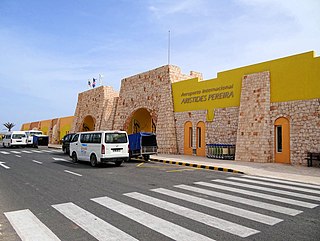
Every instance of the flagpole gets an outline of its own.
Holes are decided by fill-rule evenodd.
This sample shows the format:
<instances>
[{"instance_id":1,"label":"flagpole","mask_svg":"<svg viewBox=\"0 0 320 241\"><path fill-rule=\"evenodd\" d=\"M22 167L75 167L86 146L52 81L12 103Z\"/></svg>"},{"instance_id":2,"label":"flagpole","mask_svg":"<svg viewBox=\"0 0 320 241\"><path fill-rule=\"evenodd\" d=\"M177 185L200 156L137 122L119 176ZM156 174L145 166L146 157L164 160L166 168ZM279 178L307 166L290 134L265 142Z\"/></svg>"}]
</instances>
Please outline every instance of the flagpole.
<instances>
[{"instance_id":1,"label":"flagpole","mask_svg":"<svg viewBox=\"0 0 320 241\"><path fill-rule=\"evenodd\" d=\"M168 65L170 65L170 29L168 32Z\"/></svg>"}]
</instances>

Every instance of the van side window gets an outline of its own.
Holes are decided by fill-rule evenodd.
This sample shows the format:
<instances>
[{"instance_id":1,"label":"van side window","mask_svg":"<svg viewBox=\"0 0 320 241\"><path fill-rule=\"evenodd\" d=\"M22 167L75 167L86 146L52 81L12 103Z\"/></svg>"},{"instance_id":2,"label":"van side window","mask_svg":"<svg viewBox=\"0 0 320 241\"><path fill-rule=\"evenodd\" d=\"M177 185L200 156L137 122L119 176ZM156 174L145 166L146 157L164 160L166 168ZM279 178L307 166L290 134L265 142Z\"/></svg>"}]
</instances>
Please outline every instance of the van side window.
<instances>
[{"instance_id":1,"label":"van side window","mask_svg":"<svg viewBox=\"0 0 320 241\"><path fill-rule=\"evenodd\" d=\"M90 142L91 136L91 134L81 134L80 141L82 143L90 143L91 141Z\"/></svg>"},{"instance_id":2,"label":"van side window","mask_svg":"<svg viewBox=\"0 0 320 241\"><path fill-rule=\"evenodd\" d=\"M93 134L92 135L92 143L101 143L101 133L95 133Z\"/></svg>"}]
</instances>

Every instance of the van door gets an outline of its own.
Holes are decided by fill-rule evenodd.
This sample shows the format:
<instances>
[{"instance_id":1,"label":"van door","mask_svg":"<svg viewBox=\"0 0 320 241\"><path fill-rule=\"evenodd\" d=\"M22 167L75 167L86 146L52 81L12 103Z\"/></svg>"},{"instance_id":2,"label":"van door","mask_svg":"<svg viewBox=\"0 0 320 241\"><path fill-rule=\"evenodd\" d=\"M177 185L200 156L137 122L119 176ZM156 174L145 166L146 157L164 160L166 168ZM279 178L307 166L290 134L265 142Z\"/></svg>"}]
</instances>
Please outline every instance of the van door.
<instances>
[{"instance_id":1,"label":"van door","mask_svg":"<svg viewBox=\"0 0 320 241\"><path fill-rule=\"evenodd\" d=\"M81 133L80 138L80 150L79 159L86 161L89 161L90 150L88 145L89 145L90 134L88 133Z\"/></svg>"}]
</instances>

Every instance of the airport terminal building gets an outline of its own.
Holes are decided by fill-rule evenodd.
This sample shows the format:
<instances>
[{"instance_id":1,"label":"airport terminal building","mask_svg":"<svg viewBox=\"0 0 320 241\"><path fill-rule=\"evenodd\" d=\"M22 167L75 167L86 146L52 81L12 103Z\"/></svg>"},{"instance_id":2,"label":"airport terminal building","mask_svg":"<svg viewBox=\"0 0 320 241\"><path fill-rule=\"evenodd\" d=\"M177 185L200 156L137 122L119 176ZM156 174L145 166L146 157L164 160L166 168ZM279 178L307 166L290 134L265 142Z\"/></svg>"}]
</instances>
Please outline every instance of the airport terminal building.
<instances>
[{"instance_id":1,"label":"airport terminal building","mask_svg":"<svg viewBox=\"0 0 320 241\"><path fill-rule=\"evenodd\" d=\"M203 80L201 73L191 71L189 75L183 74L179 67L171 65L161 67L123 79L121 83L120 92L114 91L112 87L102 86L79 93L77 105L74 116L22 124L22 131L31 128L46 129L53 142L57 142L68 132L117 129L126 130L128 134L142 131L157 133L159 153L181 154L207 156L207 144L227 144L235 146L235 160L255 162L275 162L299 165L306 165L307 152L320 152L320 57L315 57L313 51L217 73L217 79Z\"/></svg>"}]
</instances>

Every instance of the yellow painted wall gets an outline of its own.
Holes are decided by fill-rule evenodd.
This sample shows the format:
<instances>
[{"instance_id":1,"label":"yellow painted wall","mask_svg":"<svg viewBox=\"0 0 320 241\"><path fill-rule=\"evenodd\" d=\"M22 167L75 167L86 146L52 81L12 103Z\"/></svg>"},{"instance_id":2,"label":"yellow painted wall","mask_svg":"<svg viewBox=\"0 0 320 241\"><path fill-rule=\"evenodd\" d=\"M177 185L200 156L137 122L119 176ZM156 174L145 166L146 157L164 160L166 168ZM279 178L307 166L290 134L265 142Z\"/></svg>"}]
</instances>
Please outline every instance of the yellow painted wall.
<instances>
[{"instance_id":1,"label":"yellow painted wall","mask_svg":"<svg viewBox=\"0 0 320 241\"><path fill-rule=\"evenodd\" d=\"M39 130L43 132L44 135L48 135L48 132L51 125L51 120L44 120L40 121L40 126Z\"/></svg>"},{"instance_id":2,"label":"yellow painted wall","mask_svg":"<svg viewBox=\"0 0 320 241\"><path fill-rule=\"evenodd\" d=\"M68 116L70 117L66 117L60 118L60 141L64 136L64 135L68 134L70 131L71 130L74 118L74 116Z\"/></svg>"},{"instance_id":3,"label":"yellow painted wall","mask_svg":"<svg viewBox=\"0 0 320 241\"><path fill-rule=\"evenodd\" d=\"M271 76L271 102L283 102L295 100L302 100L320 98L320 57L314 57L314 51L256 64L231 70L218 73L217 78L199 82L197 78L174 83L172 85L175 112L182 112L196 110L208 110L207 120L213 120L213 109L218 108L231 107L240 105L241 84L243 76L258 72L269 71Z\"/></svg>"},{"instance_id":4,"label":"yellow painted wall","mask_svg":"<svg viewBox=\"0 0 320 241\"><path fill-rule=\"evenodd\" d=\"M30 124L32 123L25 123L23 124L22 125L20 130L22 131L25 131L30 130Z\"/></svg>"}]
</instances>

